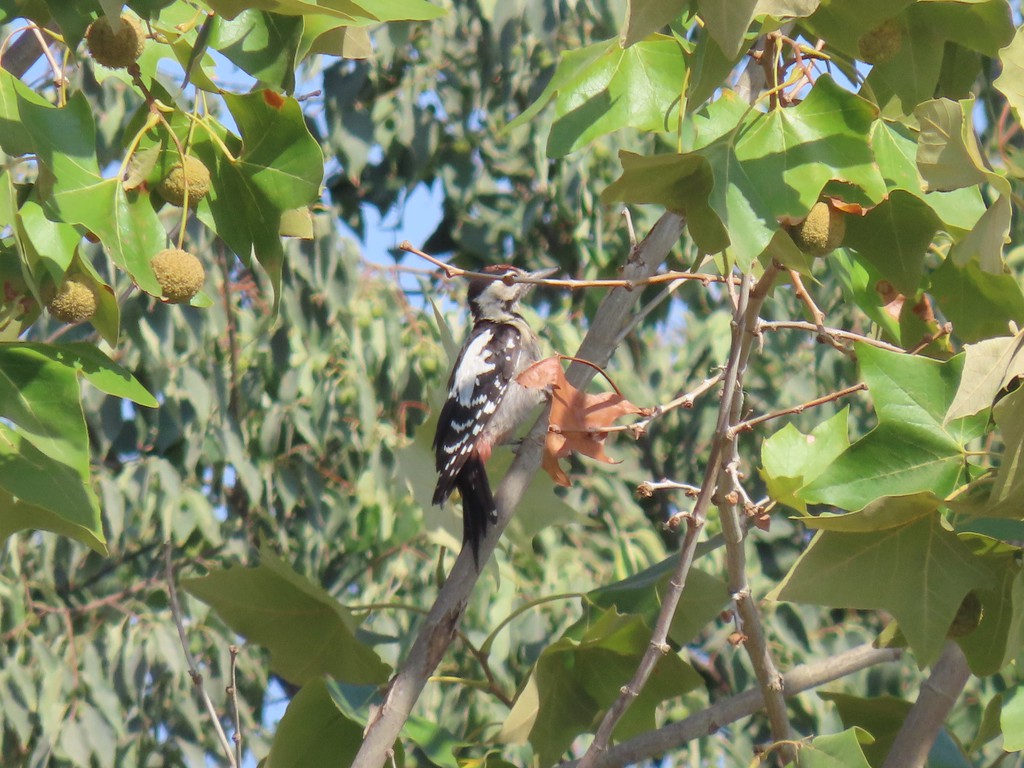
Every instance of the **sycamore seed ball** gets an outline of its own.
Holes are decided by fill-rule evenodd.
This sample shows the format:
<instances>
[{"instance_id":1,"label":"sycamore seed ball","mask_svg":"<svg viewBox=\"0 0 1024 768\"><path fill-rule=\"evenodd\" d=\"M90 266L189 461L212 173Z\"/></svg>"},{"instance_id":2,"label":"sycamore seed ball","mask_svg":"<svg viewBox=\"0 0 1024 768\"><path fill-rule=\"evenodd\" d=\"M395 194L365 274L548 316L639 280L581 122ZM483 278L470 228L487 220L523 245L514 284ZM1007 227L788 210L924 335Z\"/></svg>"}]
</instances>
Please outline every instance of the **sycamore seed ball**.
<instances>
[{"instance_id":1,"label":"sycamore seed ball","mask_svg":"<svg viewBox=\"0 0 1024 768\"><path fill-rule=\"evenodd\" d=\"M890 18L862 35L857 42L860 60L875 65L890 62L899 52L902 45L903 32L899 22L896 18Z\"/></svg>"},{"instance_id":2,"label":"sycamore seed ball","mask_svg":"<svg viewBox=\"0 0 1024 768\"><path fill-rule=\"evenodd\" d=\"M846 225L843 212L820 200L814 205L806 218L790 230L793 240L801 251L816 256L822 256L832 251L841 244L845 236Z\"/></svg>"},{"instance_id":3,"label":"sycamore seed ball","mask_svg":"<svg viewBox=\"0 0 1024 768\"><path fill-rule=\"evenodd\" d=\"M97 299L92 287L78 278L70 277L61 284L54 296L46 306L51 315L60 321L69 324L82 322L94 316L97 308Z\"/></svg>"},{"instance_id":4,"label":"sycamore seed ball","mask_svg":"<svg viewBox=\"0 0 1024 768\"><path fill-rule=\"evenodd\" d=\"M192 299L201 289L205 280L205 269L197 257L183 250L177 249L165 249L154 256L151 262L151 266L161 287L163 298L170 303L184 303Z\"/></svg>"},{"instance_id":5,"label":"sycamore seed ball","mask_svg":"<svg viewBox=\"0 0 1024 768\"><path fill-rule=\"evenodd\" d=\"M210 176L209 171L202 161L192 155L186 155L183 162L179 162L172 166L167 175L160 183L157 188L158 193L169 203L179 207L184 206L186 193L186 177L187 179L187 193L189 206L195 206L208 192L210 188Z\"/></svg>"},{"instance_id":6,"label":"sycamore seed ball","mask_svg":"<svg viewBox=\"0 0 1024 768\"><path fill-rule=\"evenodd\" d=\"M113 69L123 69L136 62L143 51L145 40L145 34L139 20L132 15L125 14L120 17L121 22L115 30L106 16L102 15L90 24L85 37L88 51L94 60L103 66Z\"/></svg>"}]
</instances>

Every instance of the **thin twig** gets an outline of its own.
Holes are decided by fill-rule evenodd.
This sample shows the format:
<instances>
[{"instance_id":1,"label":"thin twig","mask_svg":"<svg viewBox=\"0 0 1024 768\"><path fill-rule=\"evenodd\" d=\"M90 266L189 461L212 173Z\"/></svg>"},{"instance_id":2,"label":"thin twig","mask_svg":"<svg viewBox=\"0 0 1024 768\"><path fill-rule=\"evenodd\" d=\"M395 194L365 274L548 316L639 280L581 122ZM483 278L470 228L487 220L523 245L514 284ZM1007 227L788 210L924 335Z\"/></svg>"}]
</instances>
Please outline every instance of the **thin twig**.
<instances>
[{"instance_id":1,"label":"thin twig","mask_svg":"<svg viewBox=\"0 0 1024 768\"><path fill-rule=\"evenodd\" d=\"M597 768L612 768L643 763L693 740L709 735L730 724L761 710L764 704L761 688L756 687L722 700L682 720L636 736L609 748L596 763ZM791 697L870 667L899 660L902 654L901 648L876 649L868 643L835 655L793 668L783 678L785 696ZM555 768L578 768L581 761L559 763Z\"/></svg>"},{"instance_id":2,"label":"thin twig","mask_svg":"<svg viewBox=\"0 0 1024 768\"><path fill-rule=\"evenodd\" d=\"M935 332L926 336L912 349L907 353L911 355L915 355L921 352L931 344L939 339L952 333L953 328L952 323L946 322L939 327Z\"/></svg>"},{"instance_id":3,"label":"thin twig","mask_svg":"<svg viewBox=\"0 0 1024 768\"><path fill-rule=\"evenodd\" d=\"M742 626L741 639L750 659L762 692L774 743L791 740L791 729L782 689L782 677L775 664L767 644L760 614L747 577L745 543L747 514L744 502L745 494L739 484L739 445L730 428L740 421L743 407L742 381L756 335L746 331L757 327L760 310L780 270L774 262L750 292L750 299L741 316L738 306L736 324L742 329L738 342L737 383L727 400L723 397L716 434L724 444L721 457L723 479L716 491L720 522L725 539L728 588L736 608L736 615ZM777 752L781 762L788 763L795 759L795 750L790 746L781 746Z\"/></svg>"},{"instance_id":4,"label":"thin twig","mask_svg":"<svg viewBox=\"0 0 1024 768\"><path fill-rule=\"evenodd\" d=\"M637 488L637 495L644 498L650 498L656 491L663 490L683 490L686 496L694 498L698 496L700 492L700 487L689 484L664 479L660 481L647 481L640 484Z\"/></svg>"},{"instance_id":5,"label":"thin twig","mask_svg":"<svg viewBox=\"0 0 1024 768\"><path fill-rule=\"evenodd\" d=\"M734 438L737 434L749 431L760 424L783 416L802 413L806 409L819 406L846 396L869 389L866 383L859 383L817 398L813 399L792 407L779 410L743 421L737 423L729 428L729 436Z\"/></svg>"},{"instance_id":6,"label":"thin twig","mask_svg":"<svg viewBox=\"0 0 1024 768\"><path fill-rule=\"evenodd\" d=\"M59 88L64 84L64 79L62 71L60 67L54 58L50 50L50 44L44 37L38 25L32 25L31 29L51 69L54 85Z\"/></svg>"},{"instance_id":7,"label":"thin twig","mask_svg":"<svg viewBox=\"0 0 1024 768\"><path fill-rule=\"evenodd\" d=\"M472 589L479 576L471 548L463 548L401 666L389 683L383 700L370 717L361 746L350 768L381 768L393 753L393 746L428 678L452 642ZM480 561L486 563L541 462L547 419L546 412L537 421L522 444L516 458L495 493L498 522L490 526L479 547ZM576 356L605 367L614 351L614 342L632 314L637 295L625 288L610 291L604 298ZM654 273L681 236L685 220L675 213L665 212L636 249L632 249L624 271L629 281L639 281ZM565 374L573 387L582 388L593 378L594 370L574 363Z\"/></svg>"},{"instance_id":8,"label":"thin twig","mask_svg":"<svg viewBox=\"0 0 1024 768\"><path fill-rule=\"evenodd\" d=\"M623 207L622 214L625 220L628 233L629 243L631 248L635 248L637 245L637 239L630 211L628 207Z\"/></svg>"},{"instance_id":9,"label":"thin twig","mask_svg":"<svg viewBox=\"0 0 1024 768\"><path fill-rule=\"evenodd\" d=\"M790 269L789 274L794 290L797 296L809 311L813 319L817 333L817 340L821 343L827 343L846 355L853 357L853 351L839 342L837 338L829 332L825 325L825 316L822 310L816 304L804 285L801 276L796 270Z\"/></svg>"},{"instance_id":10,"label":"thin twig","mask_svg":"<svg viewBox=\"0 0 1024 768\"><path fill-rule=\"evenodd\" d=\"M692 280L708 283L724 283L735 282L735 278L707 273L699 273L672 271L635 278L581 280L548 278L522 277L467 270L444 262L414 247L407 240L399 244L398 249L421 257L440 268L448 279L461 277L537 285L574 290L594 288L622 288L631 291L644 286L669 282Z\"/></svg>"},{"instance_id":11,"label":"thin twig","mask_svg":"<svg viewBox=\"0 0 1024 768\"><path fill-rule=\"evenodd\" d=\"M726 445L725 432L728 426L728 412L738 385L741 360L741 346L746 333L747 309L750 293L750 282L745 276L741 283L734 316L729 359L724 371L722 398L717 425L699 495L691 512L675 516L670 523L685 519L687 528L681 547L679 561L663 595L661 609L654 625L651 640L631 680L622 688L619 696L606 713L595 734L595 738L580 762L580 768L593 768L607 749L614 728L625 714L644 686L661 658L672 650L667 641L668 632L692 565L699 535L704 526L721 468L720 458Z\"/></svg>"},{"instance_id":12,"label":"thin twig","mask_svg":"<svg viewBox=\"0 0 1024 768\"><path fill-rule=\"evenodd\" d=\"M860 342L887 350L906 354L907 350L884 341L861 334L831 327L825 327L824 331L831 336L856 342ZM755 333L761 333L767 331L776 331L782 329L791 329L818 332L818 328L815 324L803 321L759 321Z\"/></svg>"},{"instance_id":13,"label":"thin twig","mask_svg":"<svg viewBox=\"0 0 1024 768\"><path fill-rule=\"evenodd\" d=\"M239 649L237 645L229 645L230 663L230 684L228 691L235 728L232 738L234 743L235 749L236 762L240 767L242 764L242 736L239 709L237 699L236 668Z\"/></svg>"},{"instance_id":14,"label":"thin twig","mask_svg":"<svg viewBox=\"0 0 1024 768\"><path fill-rule=\"evenodd\" d=\"M610 425L606 427L590 427L582 429L564 429L554 425L549 425L549 431L561 434L574 433L601 434L619 432L629 432L638 438L644 434L652 421L676 409L681 408L687 409L692 408L697 398L701 396L714 387L723 378L720 372L706 379L699 385L689 392L667 403L654 407L649 415L630 424L618 425ZM622 395L616 387L616 394Z\"/></svg>"},{"instance_id":15,"label":"thin twig","mask_svg":"<svg viewBox=\"0 0 1024 768\"><path fill-rule=\"evenodd\" d=\"M228 739L221 725L217 712L203 684L203 678L197 667L195 659L190 651L184 627L181 610L176 588L171 557L171 544L168 540L164 549L165 571L172 614L176 625L181 645L185 655L189 669L189 675L198 695L203 702L213 725L220 745L232 768L237 768L238 764Z\"/></svg>"}]
</instances>

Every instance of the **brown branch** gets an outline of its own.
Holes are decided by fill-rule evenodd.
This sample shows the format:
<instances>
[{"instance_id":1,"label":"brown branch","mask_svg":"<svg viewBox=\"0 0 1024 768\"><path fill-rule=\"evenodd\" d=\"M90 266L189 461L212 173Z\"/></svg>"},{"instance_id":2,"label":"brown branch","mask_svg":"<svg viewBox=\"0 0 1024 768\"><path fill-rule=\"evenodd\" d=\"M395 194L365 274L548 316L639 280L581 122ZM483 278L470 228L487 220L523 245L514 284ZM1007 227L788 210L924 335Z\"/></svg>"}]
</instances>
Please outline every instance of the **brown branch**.
<instances>
[{"instance_id":1,"label":"brown branch","mask_svg":"<svg viewBox=\"0 0 1024 768\"><path fill-rule=\"evenodd\" d=\"M738 344L737 385L727 399L723 397L717 434L723 445L721 460L723 478L717 490L716 501L726 545L726 560L729 592L735 604L743 644L748 654L764 698L773 741L784 742L791 739L791 730L782 688L782 678L768 648L758 608L750 587L746 571L746 553L744 543L746 535L744 496L738 480L739 454L737 441L730 428L740 421L743 408L742 381L756 335L747 329L757 329L760 310L780 270L773 262L751 291L749 303L738 320L741 332L733 344ZM795 759L795 750L790 746L781 746L777 752L783 765Z\"/></svg>"},{"instance_id":2,"label":"brown branch","mask_svg":"<svg viewBox=\"0 0 1024 768\"><path fill-rule=\"evenodd\" d=\"M931 344L939 339L952 333L953 328L952 323L946 322L939 327L935 332L926 336L913 348L907 353L911 355L915 355L921 352Z\"/></svg>"},{"instance_id":3,"label":"brown branch","mask_svg":"<svg viewBox=\"0 0 1024 768\"><path fill-rule=\"evenodd\" d=\"M596 768L612 768L645 762L690 741L712 734L724 726L760 711L764 707L763 691L756 687L720 701L705 709L678 722L641 734L609 748L597 761ZM791 697L870 667L899 660L902 653L900 649L875 649L869 643L832 656L796 667L783 676L784 695ZM581 761L559 763L555 768L578 768Z\"/></svg>"},{"instance_id":4,"label":"brown branch","mask_svg":"<svg viewBox=\"0 0 1024 768\"><path fill-rule=\"evenodd\" d=\"M580 768L593 768L607 750L612 732L645 685L661 657L670 652L671 648L667 642L668 632L693 562L697 541L706 521L706 515L716 488L721 467L720 459L726 447L725 432L728 426L729 410L739 384L742 361L742 347L747 336L754 338L747 331L747 311L751 292L749 279L743 278L735 307L729 358L723 377L722 404L719 409L718 421L699 495L691 512L669 521L678 524L679 518L686 518L687 529L682 544L678 563L662 598L662 605L654 626L651 640L631 680L621 690L621 694L608 710L597 730L593 741L580 762Z\"/></svg>"},{"instance_id":5,"label":"brown branch","mask_svg":"<svg viewBox=\"0 0 1024 768\"><path fill-rule=\"evenodd\" d=\"M364 735L364 740L350 768L381 768L392 752L394 743L430 675L453 640L473 586L479 577L471 548L463 548L404 661L387 686L382 703L371 716ZM481 562L487 561L540 464L547 421L546 412L536 422L521 446L516 458L494 494L499 517L481 541L479 551ZM603 367L607 365L621 329L629 322L637 296L624 287L609 292L604 298L576 355ZM681 236L685 220L677 214L665 212L639 245L631 250L624 272L628 282L642 280L654 273ZM565 374L574 387L583 389L593 377L594 370L574 363Z\"/></svg>"},{"instance_id":6,"label":"brown branch","mask_svg":"<svg viewBox=\"0 0 1024 768\"><path fill-rule=\"evenodd\" d=\"M235 748L235 756L237 764L241 766L243 762L243 755L240 716L237 699L236 669L239 650L238 646L233 644L229 646L230 662L230 685L227 691L229 697L235 728L232 737Z\"/></svg>"},{"instance_id":7,"label":"brown branch","mask_svg":"<svg viewBox=\"0 0 1024 768\"><path fill-rule=\"evenodd\" d=\"M729 436L734 438L737 434L749 431L762 423L784 416L792 414L799 414L809 408L816 407L860 391L868 390L867 383L860 383L817 398L813 399L792 407L783 409L736 423L729 430Z\"/></svg>"},{"instance_id":8,"label":"brown branch","mask_svg":"<svg viewBox=\"0 0 1024 768\"><path fill-rule=\"evenodd\" d=\"M647 481L640 484L637 488L637 495L644 498L650 498L656 491L663 490L680 490L684 491L686 496L693 498L697 497L700 492L700 487L689 484L664 479L656 482L652 481Z\"/></svg>"},{"instance_id":9,"label":"brown branch","mask_svg":"<svg viewBox=\"0 0 1024 768\"><path fill-rule=\"evenodd\" d=\"M925 765L929 752L942 726L963 690L971 674L966 658L955 641L947 641L943 653L922 685L917 699L900 729L881 768L919 768Z\"/></svg>"},{"instance_id":10,"label":"brown branch","mask_svg":"<svg viewBox=\"0 0 1024 768\"><path fill-rule=\"evenodd\" d=\"M668 282L695 280L706 284L735 282L736 278L706 273L697 273L678 271L672 271L635 278L580 280L572 279L519 277L468 270L449 264L414 247L407 240L399 244L398 249L421 257L440 268L448 279L456 277L476 278L537 285L574 290L594 288L623 288L630 292L641 287Z\"/></svg>"},{"instance_id":11,"label":"brown branch","mask_svg":"<svg viewBox=\"0 0 1024 768\"><path fill-rule=\"evenodd\" d=\"M825 325L825 316L822 310L816 304L804 285L800 274L795 270L789 269L789 274L795 293L811 314L817 333L817 342L822 343L828 343L847 356L853 356L853 351L839 342L836 337L829 332Z\"/></svg>"},{"instance_id":12,"label":"brown branch","mask_svg":"<svg viewBox=\"0 0 1024 768\"><path fill-rule=\"evenodd\" d=\"M620 432L630 432L637 438L643 434L653 420L679 408L687 409L692 408L697 398L704 394L721 381L722 372L706 379L699 385L689 392L667 403L655 407L651 410L650 415L629 424L621 425L612 425L605 427L591 427L584 429L563 429L556 425L549 425L549 431L560 434L567 433L575 433L600 434ZM617 394L621 395L617 387L608 379ZM565 359L576 359L567 357Z\"/></svg>"},{"instance_id":13,"label":"brown branch","mask_svg":"<svg viewBox=\"0 0 1024 768\"><path fill-rule=\"evenodd\" d=\"M824 331L829 335L839 339L844 339L856 342L860 342L886 350L905 354L907 350L884 341L861 334L831 327L825 327ZM761 333L767 331L776 331L782 329L791 329L817 332L818 328L815 324L802 321L759 321L755 333Z\"/></svg>"},{"instance_id":14,"label":"brown branch","mask_svg":"<svg viewBox=\"0 0 1024 768\"><path fill-rule=\"evenodd\" d=\"M203 684L203 678L197 667L196 661L189 648L176 589L171 556L171 544L168 540L164 549L165 573L170 601L170 605L182 648L189 668L189 675L197 694L202 701L213 724L220 745L232 768L238 768L234 753L221 724L215 708Z\"/></svg>"}]
</instances>

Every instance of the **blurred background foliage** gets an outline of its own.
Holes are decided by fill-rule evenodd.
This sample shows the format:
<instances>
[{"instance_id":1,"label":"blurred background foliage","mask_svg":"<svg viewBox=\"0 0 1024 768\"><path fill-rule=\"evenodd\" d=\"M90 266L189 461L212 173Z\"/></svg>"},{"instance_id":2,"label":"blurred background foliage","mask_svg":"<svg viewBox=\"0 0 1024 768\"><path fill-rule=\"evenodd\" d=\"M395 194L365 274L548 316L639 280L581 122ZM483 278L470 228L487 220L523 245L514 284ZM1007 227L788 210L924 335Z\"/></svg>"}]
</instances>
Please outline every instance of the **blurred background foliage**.
<instances>
[{"instance_id":1,"label":"blurred background foliage","mask_svg":"<svg viewBox=\"0 0 1024 768\"><path fill-rule=\"evenodd\" d=\"M327 157L326 193L312 215L312 240L287 240L277 315L271 282L262 270L244 265L211 230L192 220L186 238L212 275L210 308L170 306L136 291L120 300L121 340L110 354L159 399L155 410L82 388L108 556L51 533L22 532L6 540L0 573L0 716L2 765L207 765L220 750L194 693L168 603L163 544L170 541L176 571L197 578L237 564L256 566L262 547L348 608L359 624L356 636L392 665L402 660L459 544L460 523L453 513L420 504L434 482L426 447L449 365L442 335L463 336L466 318L458 308L462 285L442 283L409 255L367 259L361 243L379 216L400 224L424 215L409 203L428 186L443 200L436 228L418 247L467 267L505 261L532 268L556 266L573 278L613 277L630 250L621 209L599 203L599 194L619 173L618 149L650 153L674 149L674 137L615 132L564 158L547 158L548 121L503 128L539 97L562 52L618 36L626 4L617 0L463 0L437 4L448 13L430 22L392 22L372 29L372 59L310 58L298 70L297 92L313 92L302 104L308 128ZM702 473L718 403L709 396L656 422L641 440L614 439L614 467L573 460L574 485L556 501L545 477L535 480L536 504L524 510L474 592L459 635L414 711L434 725L409 734L405 764L455 764L428 746L438 736L479 744L507 730L510 704L544 651L562 636L578 639L604 609L581 594L639 573L672 554L676 537L659 526L685 499L660 494L638 501L636 484L665 477L695 483ZM722 291L692 281L671 290L645 289L639 303L650 310L616 353L609 374L632 401L645 407L667 402L712 375L728 353L730 306ZM244 643L218 612L182 592L189 643L224 722L228 723L229 646L238 643L237 697L248 764L267 755L280 715L302 681L278 674L264 643ZM746 379L747 402L756 413L783 408L840 388L855 377L853 363L803 332L768 333ZM772 603L763 607L771 647L783 669L870 641L885 621L875 613ZM687 639L699 681L658 710L659 721L672 720L755 684L743 651L727 642L734 624L724 615ZM127 141L126 126L142 102L134 86L117 77L98 77L87 60L72 75L96 117L99 167L120 163ZM573 353L601 292L536 291L532 318L551 351ZM755 595L763 595L787 572L807 542L806 530L775 513L769 530L753 535L749 575ZM688 764L740 764L768 737L767 723L755 716L691 744ZM829 268L817 268L814 291L831 324L863 332L871 328ZM911 665L860 672L837 687L863 697L904 696L920 679ZM974 682L949 727L963 745L976 739L984 703L1014 681L1000 674ZM802 733L831 733L844 727L835 706L812 694L793 701L794 724ZM985 152L994 153L1004 98L992 88L990 66L977 81ZM853 438L875 423L863 398L790 418L805 433L848 404ZM43 316L26 333L29 340L97 340L89 325L66 330ZM72 14L53 3L15 3L5 18L52 16L64 25ZM751 495L763 497L757 442L741 442ZM803 316L792 293L778 291L766 308L766 319ZM236 58L242 83L271 86L267 53L255 68ZM697 563L710 578L724 574L723 552L711 548ZM696 247L685 237L668 266L685 269L697 261ZM532 746L502 746L504 759L527 765ZM158 14L170 2L140 0L128 4L140 15ZM634 227L645 233L659 212L635 207ZM966 764L984 765L999 753L981 743ZM1021 134L997 147L1016 159ZM86 257L99 261L99 246L87 246ZM48 75L32 72L44 93ZM1019 217L1011 234L1022 243Z\"/></svg>"}]
</instances>

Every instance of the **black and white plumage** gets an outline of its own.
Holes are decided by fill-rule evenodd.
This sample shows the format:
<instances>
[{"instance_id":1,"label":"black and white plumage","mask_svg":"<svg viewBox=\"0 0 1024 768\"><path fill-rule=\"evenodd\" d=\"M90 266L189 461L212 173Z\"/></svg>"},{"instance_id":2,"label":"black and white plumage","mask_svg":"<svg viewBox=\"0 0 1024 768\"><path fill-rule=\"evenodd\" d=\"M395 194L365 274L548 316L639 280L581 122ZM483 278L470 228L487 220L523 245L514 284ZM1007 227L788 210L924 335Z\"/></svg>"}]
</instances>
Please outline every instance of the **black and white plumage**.
<instances>
[{"instance_id":1,"label":"black and white plumage","mask_svg":"<svg viewBox=\"0 0 1024 768\"><path fill-rule=\"evenodd\" d=\"M544 399L543 391L521 387L515 380L516 376L540 357L540 345L535 335L518 311L519 302L532 286L527 284L477 278L470 281L468 299L472 320L472 329L458 356L449 380L447 399L441 411L433 444L439 477L433 498L433 504L443 504L456 488L463 498L464 543L470 545L478 565L479 545L489 524L497 521L497 511L484 466L494 446L509 440L530 411ZM550 271L530 274L509 265L497 265L484 269L488 273L536 277L546 276Z\"/></svg>"}]
</instances>

